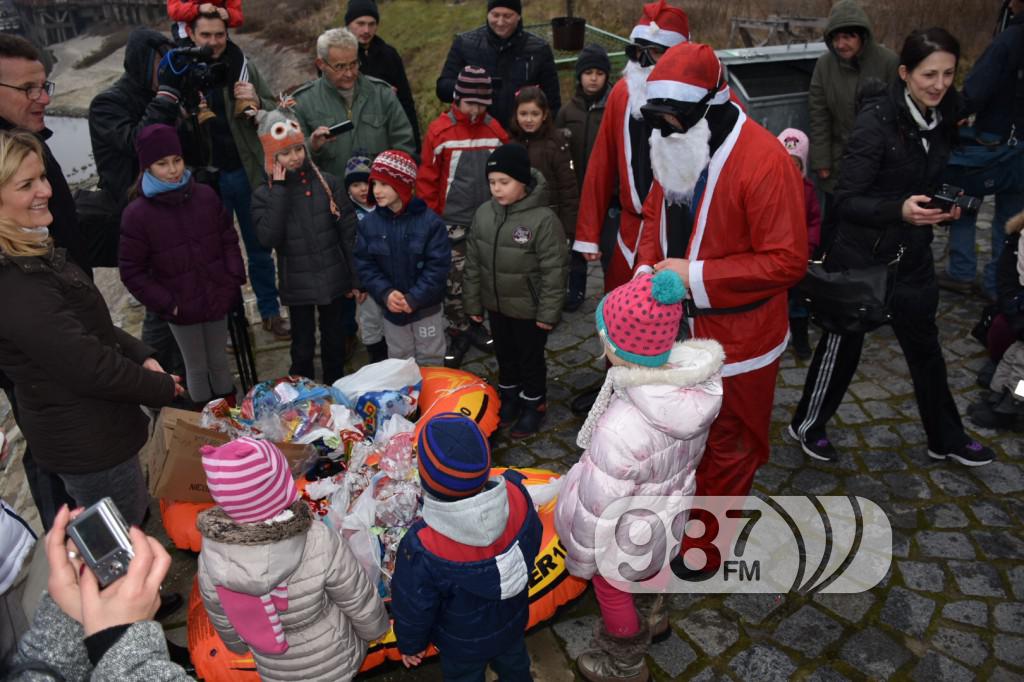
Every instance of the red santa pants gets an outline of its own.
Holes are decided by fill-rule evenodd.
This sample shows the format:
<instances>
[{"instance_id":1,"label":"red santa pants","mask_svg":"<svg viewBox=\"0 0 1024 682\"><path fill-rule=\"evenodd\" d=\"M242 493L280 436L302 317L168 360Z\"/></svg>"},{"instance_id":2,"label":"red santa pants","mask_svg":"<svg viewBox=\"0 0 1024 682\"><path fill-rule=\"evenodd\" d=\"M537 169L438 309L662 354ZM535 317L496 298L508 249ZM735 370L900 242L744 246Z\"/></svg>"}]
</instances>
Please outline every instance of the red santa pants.
<instances>
[{"instance_id":1,"label":"red santa pants","mask_svg":"<svg viewBox=\"0 0 1024 682\"><path fill-rule=\"evenodd\" d=\"M616 244L616 247L612 250L610 260L607 265L604 272L604 290L607 294L619 286L628 282L632 279L633 273L624 256Z\"/></svg>"}]
</instances>

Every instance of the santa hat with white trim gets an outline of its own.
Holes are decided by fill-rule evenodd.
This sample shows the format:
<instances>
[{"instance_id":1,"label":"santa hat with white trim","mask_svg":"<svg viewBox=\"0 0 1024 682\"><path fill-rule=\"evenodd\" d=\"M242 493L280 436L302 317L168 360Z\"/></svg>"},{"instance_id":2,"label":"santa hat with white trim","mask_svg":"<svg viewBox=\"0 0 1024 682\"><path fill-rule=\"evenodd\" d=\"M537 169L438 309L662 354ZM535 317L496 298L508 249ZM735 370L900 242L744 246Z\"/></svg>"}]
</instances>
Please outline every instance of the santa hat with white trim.
<instances>
[{"instance_id":1,"label":"santa hat with white trim","mask_svg":"<svg viewBox=\"0 0 1024 682\"><path fill-rule=\"evenodd\" d=\"M658 2L646 3L643 8L643 14L639 22L632 30L630 34L630 40L634 42L641 40L668 48L689 41L689 34L688 17L682 9L668 5L665 0L658 0Z\"/></svg>"},{"instance_id":2,"label":"santa hat with white trim","mask_svg":"<svg viewBox=\"0 0 1024 682\"><path fill-rule=\"evenodd\" d=\"M648 79L646 89L647 101L649 105L663 101L675 103L720 105L730 102L731 93L725 79L722 65L711 46L697 43L684 43L669 49L658 61Z\"/></svg>"}]
</instances>

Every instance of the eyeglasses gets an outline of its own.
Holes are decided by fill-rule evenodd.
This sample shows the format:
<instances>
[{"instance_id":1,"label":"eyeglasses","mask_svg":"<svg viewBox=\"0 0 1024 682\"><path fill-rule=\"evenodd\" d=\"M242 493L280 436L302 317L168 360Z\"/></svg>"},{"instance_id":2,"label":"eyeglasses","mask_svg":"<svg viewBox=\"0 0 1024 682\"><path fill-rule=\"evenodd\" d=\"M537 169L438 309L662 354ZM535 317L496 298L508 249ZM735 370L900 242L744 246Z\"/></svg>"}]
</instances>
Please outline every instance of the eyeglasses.
<instances>
[{"instance_id":1,"label":"eyeglasses","mask_svg":"<svg viewBox=\"0 0 1024 682\"><path fill-rule=\"evenodd\" d=\"M22 91L30 101L36 101L40 99L44 90L48 96L52 96L55 91L55 84L49 81L45 81L42 86L15 86L0 82L0 86L16 90Z\"/></svg>"},{"instance_id":2,"label":"eyeglasses","mask_svg":"<svg viewBox=\"0 0 1024 682\"><path fill-rule=\"evenodd\" d=\"M359 68L359 61L357 60L342 64L341 63L333 65L325 61L324 64L333 71L345 73L346 72L356 72Z\"/></svg>"}]
</instances>

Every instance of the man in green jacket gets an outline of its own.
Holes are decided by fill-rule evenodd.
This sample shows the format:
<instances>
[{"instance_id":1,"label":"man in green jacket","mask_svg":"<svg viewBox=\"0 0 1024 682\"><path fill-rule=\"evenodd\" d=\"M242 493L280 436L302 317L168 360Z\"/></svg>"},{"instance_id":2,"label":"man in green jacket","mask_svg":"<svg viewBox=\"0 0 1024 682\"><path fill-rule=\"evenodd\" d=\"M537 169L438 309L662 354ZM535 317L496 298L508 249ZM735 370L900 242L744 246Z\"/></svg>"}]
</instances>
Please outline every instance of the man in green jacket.
<instances>
[{"instance_id":1,"label":"man in green jacket","mask_svg":"<svg viewBox=\"0 0 1024 682\"><path fill-rule=\"evenodd\" d=\"M864 80L875 78L890 84L897 78L898 57L893 51L874 41L870 22L865 12L855 0L840 0L832 8L823 39L830 50L817 59L810 86L809 97L810 119L810 167L816 174L826 197L821 238L821 247L826 249L831 242L836 222L833 196L838 183L839 163L856 118L855 97Z\"/></svg>"},{"instance_id":2,"label":"man in green jacket","mask_svg":"<svg viewBox=\"0 0 1024 682\"><path fill-rule=\"evenodd\" d=\"M346 28L326 30L318 39L316 64L322 76L301 86L294 94L296 105L294 110L310 142L314 160L323 169L339 177L344 177L346 164L356 150L373 157L385 150L396 149L415 154L415 145L412 127L393 89L386 82L361 74L359 70L358 41ZM331 135L329 127L347 121L351 121L352 129Z\"/></svg>"}]
</instances>

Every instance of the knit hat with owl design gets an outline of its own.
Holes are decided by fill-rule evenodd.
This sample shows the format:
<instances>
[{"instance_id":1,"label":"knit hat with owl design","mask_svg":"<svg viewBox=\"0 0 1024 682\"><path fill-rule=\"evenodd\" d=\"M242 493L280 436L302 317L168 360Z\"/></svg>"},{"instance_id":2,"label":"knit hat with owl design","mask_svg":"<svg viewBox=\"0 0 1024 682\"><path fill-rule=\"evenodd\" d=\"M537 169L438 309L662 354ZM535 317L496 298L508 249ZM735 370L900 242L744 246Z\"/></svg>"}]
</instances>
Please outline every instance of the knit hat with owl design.
<instances>
[{"instance_id":1,"label":"knit hat with owl design","mask_svg":"<svg viewBox=\"0 0 1024 682\"><path fill-rule=\"evenodd\" d=\"M272 177L275 155L296 144L304 144L305 138L299 123L289 111L279 108L268 111L261 111L257 113L258 135L264 151L265 169L268 177Z\"/></svg>"}]
</instances>

